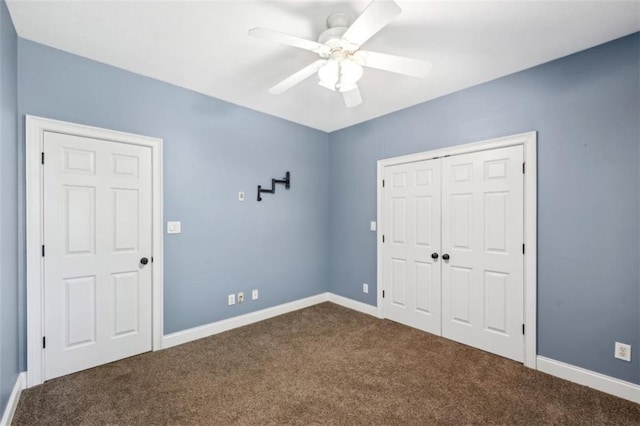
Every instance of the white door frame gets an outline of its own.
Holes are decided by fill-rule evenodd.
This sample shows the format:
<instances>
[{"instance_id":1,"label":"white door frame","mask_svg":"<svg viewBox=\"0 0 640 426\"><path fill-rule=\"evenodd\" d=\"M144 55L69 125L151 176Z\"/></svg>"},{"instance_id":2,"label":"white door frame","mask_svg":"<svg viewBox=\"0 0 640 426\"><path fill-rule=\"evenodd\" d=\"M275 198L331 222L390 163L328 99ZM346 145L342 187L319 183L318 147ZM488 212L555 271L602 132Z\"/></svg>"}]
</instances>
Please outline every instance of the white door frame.
<instances>
[{"instance_id":1,"label":"white door frame","mask_svg":"<svg viewBox=\"0 0 640 426\"><path fill-rule=\"evenodd\" d=\"M377 297L378 317L384 318L384 307L382 298L383 284L383 251L382 238L384 226L383 221L382 182L385 167L389 166L433 159L450 156L513 146L522 145L524 150L524 161L526 165L526 172L524 178L524 242L525 246L524 273L524 321L525 325L524 348L524 365L536 370L537 342L537 191L537 131L525 133L435 150L379 160L377 165Z\"/></svg>"},{"instance_id":2,"label":"white door frame","mask_svg":"<svg viewBox=\"0 0 640 426\"><path fill-rule=\"evenodd\" d=\"M148 147L152 150L152 257L152 347L154 351L161 349L163 330L163 232L162 139L126 133L26 115L26 208L27 316L27 388L44 383L44 352L42 346L42 340L44 333L44 260L42 256L44 211L43 198L43 169L40 157L44 151L44 132L51 132Z\"/></svg>"}]
</instances>

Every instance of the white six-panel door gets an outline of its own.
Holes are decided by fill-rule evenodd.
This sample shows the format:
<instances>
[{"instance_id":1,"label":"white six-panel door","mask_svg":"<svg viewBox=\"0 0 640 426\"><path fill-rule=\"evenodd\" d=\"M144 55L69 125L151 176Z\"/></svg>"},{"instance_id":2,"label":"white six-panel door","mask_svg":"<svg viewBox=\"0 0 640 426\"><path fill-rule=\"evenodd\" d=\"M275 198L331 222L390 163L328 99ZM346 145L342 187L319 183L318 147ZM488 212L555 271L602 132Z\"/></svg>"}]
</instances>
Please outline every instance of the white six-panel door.
<instances>
[{"instance_id":1,"label":"white six-panel door","mask_svg":"<svg viewBox=\"0 0 640 426\"><path fill-rule=\"evenodd\" d=\"M431 160L387 167L385 171L385 196L383 209L385 217L384 272L385 286L384 311L387 318L431 333L440 334L441 322L440 272L439 258L434 259L431 255L440 253L440 192L441 163L437 160Z\"/></svg>"},{"instance_id":2,"label":"white six-panel door","mask_svg":"<svg viewBox=\"0 0 640 426\"><path fill-rule=\"evenodd\" d=\"M523 149L522 145L442 158L442 251L450 257L442 262L442 284L443 306L442 336L447 338L519 361L523 361L524 338L522 329L524 304L523 281L524 277L523 262Z\"/></svg>"},{"instance_id":3,"label":"white six-panel door","mask_svg":"<svg viewBox=\"0 0 640 426\"><path fill-rule=\"evenodd\" d=\"M152 234L151 149L146 147L49 132L44 133L45 164L44 169L44 278L45 380L151 350L152 342L151 256ZM147 266L141 263L142 258L149 258Z\"/></svg>"},{"instance_id":4,"label":"white six-panel door","mask_svg":"<svg viewBox=\"0 0 640 426\"><path fill-rule=\"evenodd\" d=\"M384 230L383 261L384 316L395 321L519 361L524 358L524 341L522 331L524 303L523 236L523 146L515 146L385 167L382 209ZM438 254L437 260L430 257L434 253Z\"/></svg>"}]
</instances>

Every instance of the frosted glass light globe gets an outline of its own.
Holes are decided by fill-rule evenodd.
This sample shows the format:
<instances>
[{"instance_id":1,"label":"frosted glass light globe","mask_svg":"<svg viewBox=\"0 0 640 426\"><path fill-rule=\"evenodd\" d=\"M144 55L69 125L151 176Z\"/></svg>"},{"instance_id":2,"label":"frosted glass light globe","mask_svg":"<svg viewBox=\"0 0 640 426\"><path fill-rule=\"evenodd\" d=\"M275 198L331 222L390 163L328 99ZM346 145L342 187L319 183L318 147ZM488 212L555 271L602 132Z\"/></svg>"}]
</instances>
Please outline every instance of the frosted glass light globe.
<instances>
[{"instance_id":1,"label":"frosted glass light globe","mask_svg":"<svg viewBox=\"0 0 640 426\"><path fill-rule=\"evenodd\" d=\"M362 77L363 73L363 69L361 66L350 59L344 59L340 64L340 83L345 85L354 84Z\"/></svg>"},{"instance_id":2,"label":"frosted glass light globe","mask_svg":"<svg viewBox=\"0 0 640 426\"><path fill-rule=\"evenodd\" d=\"M328 60L327 63L318 70L318 74L320 81L321 85L322 85L335 91L335 87L338 82L340 78L340 66L338 62L334 60Z\"/></svg>"}]
</instances>

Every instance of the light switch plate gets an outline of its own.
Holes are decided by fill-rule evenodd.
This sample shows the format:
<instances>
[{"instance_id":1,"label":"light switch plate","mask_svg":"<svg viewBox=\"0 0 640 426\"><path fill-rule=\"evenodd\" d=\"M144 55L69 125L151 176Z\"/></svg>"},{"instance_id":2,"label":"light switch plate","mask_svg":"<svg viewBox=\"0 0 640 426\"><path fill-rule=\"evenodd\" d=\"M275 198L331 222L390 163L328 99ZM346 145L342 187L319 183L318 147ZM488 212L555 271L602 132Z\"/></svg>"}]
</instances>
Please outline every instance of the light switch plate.
<instances>
[{"instance_id":1,"label":"light switch plate","mask_svg":"<svg viewBox=\"0 0 640 426\"><path fill-rule=\"evenodd\" d=\"M179 221L170 221L168 222L167 223L167 234L177 234L181 233L181 222Z\"/></svg>"},{"instance_id":2,"label":"light switch plate","mask_svg":"<svg viewBox=\"0 0 640 426\"><path fill-rule=\"evenodd\" d=\"M245 193L243 192L238 192L238 201L244 201L245 199Z\"/></svg>"},{"instance_id":3,"label":"light switch plate","mask_svg":"<svg viewBox=\"0 0 640 426\"><path fill-rule=\"evenodd\" d=\"M377 225L376 221L371 221L370 224L370 230L372 231L376 231L377 229Z\"/></svg>"}]
</instances>

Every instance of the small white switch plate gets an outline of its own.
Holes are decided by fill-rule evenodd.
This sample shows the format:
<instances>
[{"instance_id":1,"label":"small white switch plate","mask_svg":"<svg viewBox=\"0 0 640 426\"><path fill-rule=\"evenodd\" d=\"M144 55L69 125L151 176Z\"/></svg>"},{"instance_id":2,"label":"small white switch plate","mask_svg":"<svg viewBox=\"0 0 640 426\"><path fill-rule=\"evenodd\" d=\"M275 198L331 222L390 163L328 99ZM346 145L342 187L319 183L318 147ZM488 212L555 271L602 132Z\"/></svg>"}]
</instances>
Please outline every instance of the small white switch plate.
<instances>
[{"instance_id":1,"label":"small white switch plate","mask_svg":"<svg viewBox=\"0 0 640 426\"><path fill-rule=\"evenodd\" d=\"M258 289L254 289L253 291L252 289L252 300L257 300L259 296Z\"/></svg>"},{"instance_id":2,"label":"small white switch plate","mask_svg":"<svg viewBox=\"0 0 640 426\"><path fill-rule=\"evenodd\" d=\"M368 293L369 291L369 287L367 283L363 283L363 293Z\"/></svg>"},{"instance_id":3,"label":"small white switch plate","mask_svg":"<svg viewBox=\"0 0 640 426\"><path fill-rule=\"evenodd\" d=\"M615 352L614 354L615 358L630 362L631 362L631 347L630 345L618 342L615 342Z\"/></svg>"},{"instance_id":4,"label":"small white switch plate","mask_svg":"<svg viewBox=\"0 0 640 426\"><path fill-rule=\"evenodd\" d=\"M228 305L235 305L235 294L231 294L229 295L228 296Z\"/></svg>"},{"instance_id":5,"label":"small white switch plate","mask_svg":"<svg viewBox=\"0 0 640 426\"><path fill-rule=\"evenodd\" d=\"M244 294L243 292L239 292L237 295L237 299L238 303L240 303L244 302Z\"/></svg>"},{"instance_id":6,"label":"small white switch plate","mask_svg":"<svg viewBox=\"0 0 640 426\"><path fill-rule=\"evenodd\" d=\"M370 224L370 230L372 231L376 231L377 229L377 225L376 221L371 221Z\"/></svg>"},{"instance_id":7,"label":"small white switch plate","mask_svg":"<svg viewBox=\"0 0 640 426\"><path fill-rule=\"evenodd\" d=\"M243 192L238 192L238 201L244 201L245 199L245 193Z\"/></svg>"},{"instance_id":8,"label":"small white switch plate","mask_svg":"<svg viewBox=\"0 0 640 426\"><path fill-rule=\"evenodd\" d=\"M181 233L181 222L179 221L169 221L171 222L167 222L167 233L170 234L177 234Z\"/></svg>"}]
</instances>

